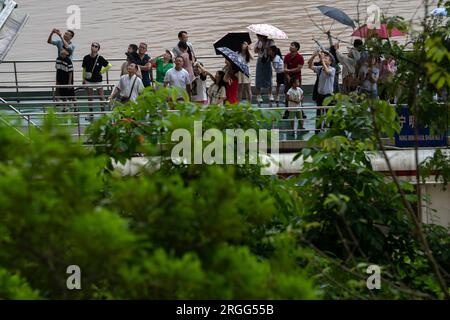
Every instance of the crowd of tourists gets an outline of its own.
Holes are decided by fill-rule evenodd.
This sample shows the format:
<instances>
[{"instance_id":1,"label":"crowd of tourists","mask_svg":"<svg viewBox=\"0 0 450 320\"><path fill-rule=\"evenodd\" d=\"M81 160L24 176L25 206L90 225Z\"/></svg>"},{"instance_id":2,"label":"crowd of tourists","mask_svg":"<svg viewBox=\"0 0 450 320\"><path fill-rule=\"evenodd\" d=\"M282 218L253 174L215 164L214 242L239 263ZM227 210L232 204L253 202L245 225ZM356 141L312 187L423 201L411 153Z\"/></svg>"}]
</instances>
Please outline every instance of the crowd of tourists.
<instances>
[{"instance_id":1,"label":"crowd of tourists","mask_svg":"<svg viewBox=\"0 0 450 320\"><path fill-rule=\"evenodd\" d=\"M148 45L143 42L138 45L130 44L126 53L126 60L121 67L121 78L107 99L125 102L130 100L135 101L144 88L151 86L157 88L163 86L180 89L178 99L183 100L185 92L190 100L204 105L229 103L233 104L243 101L251 102L253 98L252 85L252 75L246 75L233 63L226 59L223 68L213 74L198 60L193 46L186 31L179 31L178 39L173 48L168 48L159 56L152 58L148 52ZM388 83L396 71L395 60L389 57L368 55L361 40L356 39L346 53L342 52L339 43L332 43L332 36L327 32L330 46L326 49L320 45L307 62L307 67L316 74L316 82L314 86L313 99L318 106L322 106L326 98L337 92L348 93L354 91L366 94L370 98L375 98L386 93L378 88L379 83ZM270 104L283 104L288 108L284 116L289 117L288 107L300 107L304 98L302 87L302 72L305 62L304 58L300 51L300 43L296 41L290 43L289 51L284 56L273 40L258 34L253 49L247 41L242 42L237 53L242 62L248 65L256 59L256 73L254 77L256 101L260 105L263 101L263 89L267 94L267 99ZM72 56L76 47L73 42L74 32L68 29L63 35L58 29L53 29L47 41L58 48L58 57L56 61L56 85L69 85L58 88L57 96L64 100L75 100ZM86 84L88 99L92 101L93 91L97 89L100 100L105 100L102 84L103 76L113 65L99 53L101 47L98 42L92 42L90 53L84 56L82 64L82 82ZM272 81L275 77L275 87Z\"/></svg>"}]
</instances>

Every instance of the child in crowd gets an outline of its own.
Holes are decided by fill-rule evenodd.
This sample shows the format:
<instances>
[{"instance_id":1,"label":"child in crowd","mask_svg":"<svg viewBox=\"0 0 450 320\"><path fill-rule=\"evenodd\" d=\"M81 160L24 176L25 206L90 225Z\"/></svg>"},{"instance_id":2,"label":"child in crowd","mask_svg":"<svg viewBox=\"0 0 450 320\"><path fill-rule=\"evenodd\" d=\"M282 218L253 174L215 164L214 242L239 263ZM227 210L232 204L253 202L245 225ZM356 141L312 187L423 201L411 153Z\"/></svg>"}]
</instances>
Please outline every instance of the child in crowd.
<instances>
[{"instance_id":1,"label":"child in crowd","mask_svg":"<svg viewBox=\"0 0 450 320\"><path fill-rule=\"evenodd\" d=\"M292 130L296 130L295 126L300 120L300 128L302 129L304 128L303 121L303 112L300 110L295 110L290 113L289 109L294 108L298 108L302 107L302 103L304 98L303 90L300 87L300 80L297 78L291 78L290 88L287 93L288 108L286 109L282 119L295 119L292 122Z\"/></svg>"},{"instance_id":2,"label":"child in crowd","mask_svg":"<svg viewBox=\"0 0 450 320\"><path fill-rule=\"evenodd\" d=\"M238 100L241 101L242 99L246 99L250 104L252 100L251 80L251 76L247 77L243 72L238 72L238 79L239 87L238 96ZM248 65L253 58L250 51L250 47L248 43L244 41L241 46L240 50L238 52L241 56L244 62Z\"/></svg>"},{"instance_id":3,"label":"child in crowd","mask_svg":"<svg viewBox=\"0 0 450 320\"><path fill-rule=\"evenodd\" d=\"M214 84L210 86L210 87L208 91L209 101L210 105L223 105L227 97L226 94L226 84L224 79L225 75L226 74L222 71L218 71L215 76L214 79Z\"/></svg>"},{"instance_id":4,"label":"child in crowd","mask_svg":"<svg viewBox=\"0 0 450 320\"><path fill-rule=\"evenodd\" d=\"M225 66L223 69L224 74L225 72L224 80L226 84L226 95L227 97L226 102L227 102L231 104L235 104L239 103L238 94L238 77L237 75L239 71L235 66L227 60L225 60Z\"/></svg>"},{"instance_id":5,"label":"child in crowd","mask_svg":"<svg viewBox=\"0 0 450 320\"><path fill-rule=\"evenodd\" d=\"M207 86L206 82L208 73L203 67L203 64L197 61L194 66L194 74L195 78L192 83L192 101L206 106L208 105Z\"/></svg>"},{"instance_id":6,"label":"child in crowd","mask_svg":"<svg viewBox=\"0 0 450 320\"><path fill-rule=\"evenodd\" d=\"M276 73L276 84L277 82L275 100L278 107L280 102L279 95L280 89L284 82L285 75L284 70L284 63L283 58L281 52L279 48L275 46L271 46L268 51L269 56L272 62L273 67Z\"/></svg>"}]
</instances>

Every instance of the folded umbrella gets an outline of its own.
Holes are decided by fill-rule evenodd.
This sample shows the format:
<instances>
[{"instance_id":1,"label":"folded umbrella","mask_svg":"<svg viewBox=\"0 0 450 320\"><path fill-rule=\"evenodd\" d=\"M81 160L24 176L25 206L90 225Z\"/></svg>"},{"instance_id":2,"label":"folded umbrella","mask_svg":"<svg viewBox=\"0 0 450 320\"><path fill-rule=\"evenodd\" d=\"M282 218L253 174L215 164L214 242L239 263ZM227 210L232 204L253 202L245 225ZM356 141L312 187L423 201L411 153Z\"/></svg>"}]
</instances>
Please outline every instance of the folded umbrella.
<instances>
[{"instance_id":1,"label":"folded umbrella","mask_svg":"<svg viewBox=\"0 0 450 320\"><path fill-rule=\"evenodd\" d=\"M222 54L216 49L220 47L225 47L230 49L233 51L239 51L241 48L241 46L244 41L248 43L249 44L251 44L251 40L250 35L248 32L237 32L233 33L229 33L214 43L214 47L217 55L218 55Z\"/></svg>"},{"instance_id":2,"label":"folded umbrella","mask_svg":"<svg viewBox=\"0 0 450 320\"><path fill-rule=\"evenodd\" d=\"M276 27L269 24L253 24L249 26L246 28L257 34L263 35L275 40L280 39L278 40L283 40L288 39L286 33Z\"/></svg>"},{"instance_id":3,"label":"folded umbrella","mask_svg":"<svg viewBox=\"0 0 450 320\"><path fill-rule=\"evenodd\" d=\"M235 66L248 77L250 76L249 68L247 64L245 63L240 55L234 51L228 48L224 47L221 47L217 48L218 52L223 56Z\"/></svg>"},{"instance_id":4,"label":"folded umbrella","mask_svg":"<svg viewBox=\"0 0 450 320\"><path fill-rule=\"evenodd\" d=\"M323 5L317 7L322 13L323 14L345 25L352 27L353 29L356 27L354 22L346 13L339 9L332 7Z\"/></svg>"},{"instance_id":5,"label":"folded umbrella","mask_svg":"<svg viewBox=\"0 0 450 320\"><path fill-rule=\"evenodd\" d=\"M363 38L367 38L373 35L377 35L382 39L388 39L392 37L404 36L406 34L395 28L391 29L393 30L388 30L387 25L388 24L381 24L380 28L378 29L369 29L366 24L362 26L353 32L351 36Z\"/></svg>"},{"instance_id":6,"label":"folded umbrella","mask_svg":"<svg viewBox=\"0 0 450 320\"><path fill-rule=\"evenodd\" d=\"M446 8L440 7L441 8L436 8L432 10L431 15L436 16L447 16L448 14Z\"/></svg>"}]
</instances>

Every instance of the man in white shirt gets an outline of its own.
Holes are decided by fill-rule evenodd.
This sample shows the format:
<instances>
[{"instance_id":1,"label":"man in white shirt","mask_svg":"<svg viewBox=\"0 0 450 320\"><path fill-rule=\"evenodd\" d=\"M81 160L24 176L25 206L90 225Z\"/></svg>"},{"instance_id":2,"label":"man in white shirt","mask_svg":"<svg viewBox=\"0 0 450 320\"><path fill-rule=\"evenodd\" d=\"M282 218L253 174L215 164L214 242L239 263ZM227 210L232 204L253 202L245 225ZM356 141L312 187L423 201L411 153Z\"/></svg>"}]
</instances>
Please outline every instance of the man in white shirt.
<instances>
[{"instance_id":1,"label":"man in white shirt","mask_svg":"<svg viewBox=\"0 0 450 320\"><path fill-rule=\"evenodd\" d=\"M113 100L120 91L121 102L126 102L129 100L135 102L140 93L143 91L144 87L142 80L138 77L136 75L138 68L137 64L133 63L130 63L127 68L128 74L121 77L119 82L117 86L115 87L108 100Z\"/></svg>"},{"instance_id":2,"label":"man in white shirt","mask_svg":"<svg viewBox=\"0 0 450 320\"><path fill-rule=\"evenodd\" d=\"M164 83L165 87L177 88L188 91L187 92L191 101L191 85L189 73L182 67L184 63L182 56L178 56L175 60L175 67L167 71L165 76ZM178 101L183 99L181 92L178 96Z\"/></svg>"}]
</instances>

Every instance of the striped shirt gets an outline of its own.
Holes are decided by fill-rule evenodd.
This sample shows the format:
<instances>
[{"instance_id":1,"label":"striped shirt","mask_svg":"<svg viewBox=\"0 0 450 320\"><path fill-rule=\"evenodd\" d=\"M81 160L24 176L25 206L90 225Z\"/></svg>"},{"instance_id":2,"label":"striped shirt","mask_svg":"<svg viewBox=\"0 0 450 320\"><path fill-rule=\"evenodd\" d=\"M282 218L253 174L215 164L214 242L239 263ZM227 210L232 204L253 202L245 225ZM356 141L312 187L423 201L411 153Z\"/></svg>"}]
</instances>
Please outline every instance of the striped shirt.
<instances>
[{"instance_id":1,"label":"striped shirt","mask_svg":"<svg viewBox=\"0 0 450 320\"><path fill-rule=\"evenodd\" d=\"M71 59L68 57L65 58L57 57L55 67L57 71L57 80L59 84L69 84L69 77L72 72L73 75L74 68L73 70L73 65Z\"/></svg>"}]
</instances>

